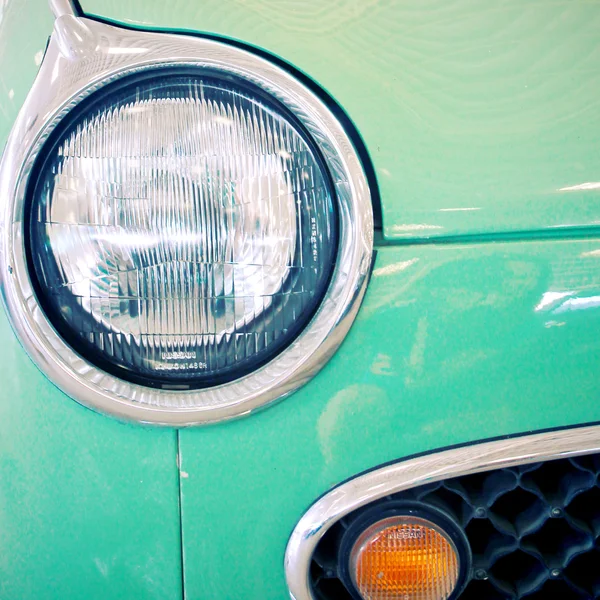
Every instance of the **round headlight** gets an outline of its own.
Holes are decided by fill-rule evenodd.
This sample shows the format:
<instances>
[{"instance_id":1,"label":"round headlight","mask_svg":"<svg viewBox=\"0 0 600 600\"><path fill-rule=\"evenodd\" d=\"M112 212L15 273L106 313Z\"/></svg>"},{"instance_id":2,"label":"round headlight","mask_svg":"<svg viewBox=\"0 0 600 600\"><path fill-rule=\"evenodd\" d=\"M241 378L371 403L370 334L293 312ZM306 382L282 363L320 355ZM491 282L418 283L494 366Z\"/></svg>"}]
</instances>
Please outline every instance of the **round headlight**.
<instances>
[{"instance_id":1,"label":"round headlight","mask_svg":"<svg viewBox=\"0 0 600 600\"><path fill-rule=\"evenodd\" d=\"M216 41L181 35L127 30L72 15L59 17L37 78L12 130L0 167L0 198L3 210L0 261L2 295L11 323L33 360L56 385L84 405L125 418L154 423L185 425L217 421L248 413L290 393L308 381L334 353L351 326L365 292L372 260L373 222L370 191L359 155L337 114L308 87L288 71L248 51Z\"/></svg>"},{"instance_id":2,"label":"round headlight","mask_svg":"<svg viewBox=\"0 0 600 600\"><path fill-rule=\"evenodd\" d=\"M42 151L37 176L30 189L29 251L39 299L53 326L79 354L108 372L146 385L202 387L229 381L257 368L286 347L305 326L324 296L335 262L338 228L331 181L320 155L300 123L285 108L250 85L197 69L150 72L122 79L89 97L60 125Z\"/></svg>"}]
</instances>

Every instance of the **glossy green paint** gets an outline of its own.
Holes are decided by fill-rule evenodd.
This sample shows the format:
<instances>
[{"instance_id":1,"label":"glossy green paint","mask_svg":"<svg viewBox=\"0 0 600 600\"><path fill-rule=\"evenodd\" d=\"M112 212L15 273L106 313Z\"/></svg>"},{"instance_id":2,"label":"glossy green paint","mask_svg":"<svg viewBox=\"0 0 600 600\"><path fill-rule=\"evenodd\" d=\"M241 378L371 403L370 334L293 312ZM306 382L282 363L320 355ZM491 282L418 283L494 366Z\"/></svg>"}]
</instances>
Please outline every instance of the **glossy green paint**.
<instances>
[{"instance_id":1,"label":"glossy green paint","mask_svg":"<svg viewBox=\"0 0 600 600\"><path fill-rule=\"evenodd\" d=\"M282 600L287 597L283 574L283 555L288 536L307 506L334 485L369 468L416 453L485 438L600 420L600 239L380 247L373 276L360 316L339 352L314 380L288 400L246 419L187 431L177 432L122 424L82 408L53 387L26 357L2 314L0 324L0 598L11 600L46 598L126 599L181 598L183 573L187 600L214 599ZM389 238L540 229L559 224L591 224L600 219L597 190L557 193L558 186L598 181L594 121L597 117L597 43L591 34L600 7L596 1L501 3L489 7L470 1L407 3L228 2L176 3L84 0L85 8L132 23L204 30L248 41L289 59L328 88L355 120L373 156L383 194L386 234ZM34 76L53 22L44 0L23 0L2 5L0 23L0 142L4 141ZM184 572L180 556L179 484L181 488ZM517 93L526 78L535 91ZM444 208L476 208L476 211L440 211Z\"/></svg>"},{"instance_id":2,"label":"glossy green paint","mask_svg":"<svg viewBox=\"0 0 600 600\"><path fill-rule=\"evenodd\" d=\"M3 312L0 318L0 378L2 382L0 400L0 597L4 600L64 600L68 598L91 600L175 600L181 598L180 531L176 458L176 432L123 424L85 409L57 390L30 361L13 335Z\"/></svg>"},{"instance_id":3,"label":"glossy green paint","mask_svg":"<svg viewBox=\"0 0 600 600\"><path fill-rule=\"evenodd\" d=\"M74 599L97 600L173 600L182 598L178 477L176 462L177 432L161 430L122 424L81 407L54 387L30 361L13 334L2 309L0 318L0 596L4 600L57 600ZM0 146L4 144L13 121L35 76L53 21L45 0L21 0L0 5Z\"/></svg>"},{"instance_id":4,"label":"glossy green paint","mask_svg":"<svg viewBox=\"0 0 600 600\"><path fill-rule=\"evenodd\" d=\"M331 3L320 0L126 0L81 0L86 12L136 26L194 30L236 39L276 54L313 78L337 100L358 127L374 163L382 197L385 237L395 239L489 232L524 231L591 225L600 223L600 154L597 150L600 127L600 4L599 0L499 0L491 3L478 0L339 0Z\"/></svg>"},{"instance_id":5,"label":"glossy green paint","mask_svg":"<svg viewBox=\"0 0 600 600\"><path fill-rule=\"evenodd\" d=\"M392 247L380 248L368 293L357 320L339 352L312 382L284 402L248 419L180 433L186 598L254 598L264 600L284 600L286 593L282 566L287 537L307 507L333 486L362 471L421 452L491 437L600 420L600 240L461 245Z\"/></svg>"},{"instance_id":6,"label":"glossy green paint","mask_svg":"<svg viewBox=\"0 0 600 600\"><path fill-rule=\"evenodd\" d=\"M54 19L46 3L42 0L24 0L23 2L3 0L0 3L0 149L3 149L17 115L30 89L42 60L48 38L52 31Z\"/></svg>"}]
</instances>

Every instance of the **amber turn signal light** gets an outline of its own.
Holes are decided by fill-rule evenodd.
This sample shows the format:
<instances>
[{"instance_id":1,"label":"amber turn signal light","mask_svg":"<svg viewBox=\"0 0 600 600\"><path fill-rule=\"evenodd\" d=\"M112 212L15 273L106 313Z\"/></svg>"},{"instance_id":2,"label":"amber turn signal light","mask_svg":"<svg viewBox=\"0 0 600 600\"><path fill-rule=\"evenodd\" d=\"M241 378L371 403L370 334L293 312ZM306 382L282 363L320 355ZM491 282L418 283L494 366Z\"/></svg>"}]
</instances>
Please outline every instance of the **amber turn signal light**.
<instances>
[{"instance_id":1,"label":"amber turn signal light","mask_svg":"<svg viewBox=\"0 0 600 600\"><path fill-rule=\"evenodd\" d=\"M366 529L357 539L352 548L350 555L350 574L356 589L364 600L447 600L452 594L458 584L460 569L460 558L456 547L451 538L437 525L427 520L413 516L393 516L378 521Z\"/></svg>"}]
</instances>

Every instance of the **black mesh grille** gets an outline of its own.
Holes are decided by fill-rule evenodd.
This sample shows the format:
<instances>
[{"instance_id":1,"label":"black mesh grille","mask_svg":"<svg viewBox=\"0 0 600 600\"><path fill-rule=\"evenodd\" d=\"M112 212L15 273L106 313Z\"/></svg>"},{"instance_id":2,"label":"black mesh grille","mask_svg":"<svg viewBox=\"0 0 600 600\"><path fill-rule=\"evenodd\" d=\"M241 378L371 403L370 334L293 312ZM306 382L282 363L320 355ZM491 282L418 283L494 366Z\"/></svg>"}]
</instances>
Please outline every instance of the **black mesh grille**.
<instances>
[{"instance_id":1,"label":"black mesh grille","mask_svg":"<svg viewBox=\"0 0 600 600\"><path fill-rule=\"evenodd\" d=\"M384 499L381 503L400 500L417 501L443 510L464 530L471 548L473 562L461 600L572 599L600 599L600 454L491 471L447 480L406 491ZM363 510L352 513L334 525L325 535L316 548L311 565L310 575L315 596L320 600L349 600L351 596L342 583L337 559L341 537Z\"/></svg>"}]
</instances>

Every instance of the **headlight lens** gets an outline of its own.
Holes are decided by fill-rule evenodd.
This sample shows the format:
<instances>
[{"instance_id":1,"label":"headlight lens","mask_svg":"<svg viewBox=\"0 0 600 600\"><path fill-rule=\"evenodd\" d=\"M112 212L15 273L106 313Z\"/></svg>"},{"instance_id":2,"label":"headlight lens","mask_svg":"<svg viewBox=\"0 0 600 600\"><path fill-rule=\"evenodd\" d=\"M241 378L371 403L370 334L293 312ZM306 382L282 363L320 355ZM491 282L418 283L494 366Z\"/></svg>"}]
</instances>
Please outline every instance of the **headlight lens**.
<instances>
[{"instance_id":1,"label":"headlight lens","mask_svg":"<svg viewBox=\"0 0 600 600\"><path fill-rule=\"evenodd\" d=\"M91 96L68 117L45 146L37 179L30 189L28 251L40 303L57 332L87 360L119 377L153 386L195 388L230 381L263 364L288 345L307 324L324 295L334 266L338 235L334 196L320 155L299 123L282 107L249 85L202 70L133 75Z\"/></svg>"}]
</instances>

